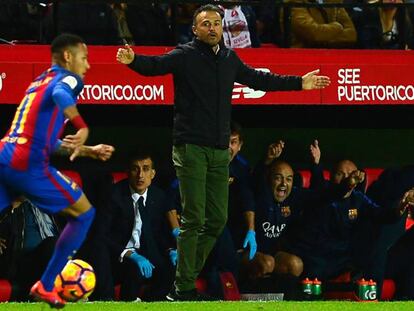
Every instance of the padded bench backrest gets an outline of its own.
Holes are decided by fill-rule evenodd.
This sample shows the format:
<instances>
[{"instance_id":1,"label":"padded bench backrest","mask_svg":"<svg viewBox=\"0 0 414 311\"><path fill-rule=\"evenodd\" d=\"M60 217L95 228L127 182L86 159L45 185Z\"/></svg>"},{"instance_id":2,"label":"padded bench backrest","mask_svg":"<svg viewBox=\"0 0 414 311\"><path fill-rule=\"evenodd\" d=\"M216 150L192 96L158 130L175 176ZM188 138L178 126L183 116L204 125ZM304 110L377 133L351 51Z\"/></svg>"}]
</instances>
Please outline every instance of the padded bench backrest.
<instances>
[{"instance_id":1,"label":"padded bench backrest","mask_svg":"<svg viewBox=\"0 0 414 311\"><path fill-rule=\"evenodd\" d=\"M309 188L310 184L311 173L310 170L299 170L298 172L301 174L303 183L303 187L305 188ZM323 173L324 178L327 180L330 178L330 171L326 170L324 170Z\"/></svg>"},{"instance_id":2,"label":"padded bench backrest","mask_svg":"<svg viewBox=\"0 0 414 311\"><path fill-rule=\"evenodd\" d=\"M365 168L364 170L366 174L366 180L367 188L376 180L377 180L379 176L383 171L385 169L381 168Z\"/></svg>"},{"instance_id":3,"label":"padded bench backrest","mask_svg":"<svg viewBox=\"0 0 414 311\"><path fill-rule=\"evenodd\" d=\"M12 286L8 280L4 279L0 279L0 302L5 302L9 301L11 296L12 290Z\"/></svg>"},{"instance_id":4,"label":"padded bench backrest","mask_svg":"<svg viewBox=\"0 0 414 311\"><path fill-rule=\"evenodd\" d=\"M128 177L126 172L112 172L111 175L112 175L113 183L116 183L122 180L127 178Z\"/></svg>"}]
</instances>

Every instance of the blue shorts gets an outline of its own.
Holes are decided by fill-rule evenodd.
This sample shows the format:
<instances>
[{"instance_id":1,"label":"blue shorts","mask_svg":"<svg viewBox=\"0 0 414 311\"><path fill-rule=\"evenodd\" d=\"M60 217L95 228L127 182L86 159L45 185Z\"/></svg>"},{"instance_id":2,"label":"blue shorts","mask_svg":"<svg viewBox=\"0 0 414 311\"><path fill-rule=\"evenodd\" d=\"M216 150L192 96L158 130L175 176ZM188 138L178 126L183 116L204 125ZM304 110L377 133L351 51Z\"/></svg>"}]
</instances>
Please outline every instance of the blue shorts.
<instances>
[{"instance_id":1,"label":"blue shorts","mask_svg":"<svg viewBox=\"0 0 414 311\"><path fill-rule=\"evenodd\" d=\"M34 205L44 212L53 214L58 212L75 203L81 196L83 192L79 186L72 180L58 171L53 167L49 166L43 169L33 169L25 171L15 170L9 167L0 164L0 211L8 207L15 198L22 195L29 199Z\"/></svg>"}]
</instances>

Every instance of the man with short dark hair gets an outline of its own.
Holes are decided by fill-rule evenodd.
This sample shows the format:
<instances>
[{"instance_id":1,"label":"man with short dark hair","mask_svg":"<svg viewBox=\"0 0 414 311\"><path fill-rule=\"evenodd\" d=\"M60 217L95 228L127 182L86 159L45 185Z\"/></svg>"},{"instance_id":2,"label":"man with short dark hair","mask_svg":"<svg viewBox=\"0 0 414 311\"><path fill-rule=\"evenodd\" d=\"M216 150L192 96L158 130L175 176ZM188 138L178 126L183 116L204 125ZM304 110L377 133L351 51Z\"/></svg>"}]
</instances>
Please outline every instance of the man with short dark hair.
<instances>
[{"instance_id":1,"label":"man with short dark hair","mask_svg":"<svg viewBox=\"0 0 414 311\"><path fill-rule=\"evenodd\" d=\"M239 153L243 145L244 141L242 133L242 128L236 121L231 121L231 131L229 145L230 156L229 173L229 193L228 216L227 225L231 234L235 246L238 251L246 248L249 260L253 259L255 255L257 247L255 228L255 206L253 190L251 184L251 170L247 160Z\"/></svg>"},{"instance_id":2,"label":"man with short dark hair","mask_svg":"<svg viewBox=\"0 0 414 311\"><path fill-rule=\"evenodd\" d=\"M72 161L78 156L87 156L105 161L110 158L114 148L108 145L84 146L90 130L77 110L76 100L83 87L83 78L89 68L87 48L82 38L69 34L61 34L51 43L52 67L45 71L30 84L23 99L18 107L10 128L0 143L0 210L4 210L17 195L23 195L42 211L54 214L60 212L67 217L67 223L56 244L55 251L42 277L31 289L31 294L35 299L47 302L51 307L62 308L66 303L58 294L54 286L55 278L76 252L85 238L94 217L95 211L91 204L76 183L50 165L50 155L54 152L69 154ZM73 135L66 135L63 140L58 139L65 122L67 118L78 131Z\"/></svg>"},{"instance_id":3,"label":"man with short dark hair","mask_svg":"<svg viewBox=\"0 0 414 311\"><path fill-rule=\"evenodd\" d=\"M284 90L319 89L326 87L330 82L328 77L317 75L318 71L311 72L303 76L284 76L258 71L244 64L235 53L222 44L222 11L216 5L205 5L195 11L192 29L195 37L192 42L179 46L169 53L161 56L150 56L136 55L128 45L118 50L117 59L120 63L125 64L138 73L148 76L163 75L172 73L174 78L175 100L175 110L173 133L173 160L180 186L183 209L181 233L178 238L178 261L174 293L170 296L170 300L195 300L199 299L195 286L195 281L227 220L229 164L229 144L231 113L231 101L233 86L235 82L257 89L269 91Z\"/></svg>"},{"instance_id":4,"label":"man with short dark hair","mask_svg":"<svg viewBox=\"0 0 414 311\"><path fill-rule=\"evenodd\" d=\"M102 241L108 249L112 270L107 267L101 257L95 259L100 272L104 275L111 270L113 277L115 284L121 284L120 299L126 301L131 301L143 299L148 301L163 300L172 286L174 270L168 255L169 246L169 231L164 214L165 195L163 191L152 183L156 173L152 156L145 152L138 152L129 159L127 172L128 178L120 181L113 186L109 207L107 211L98 212L97 218L98 226L103 232ZM146 285L146 290L141 292L142 285Z\"/></svg>"}]
</instances>

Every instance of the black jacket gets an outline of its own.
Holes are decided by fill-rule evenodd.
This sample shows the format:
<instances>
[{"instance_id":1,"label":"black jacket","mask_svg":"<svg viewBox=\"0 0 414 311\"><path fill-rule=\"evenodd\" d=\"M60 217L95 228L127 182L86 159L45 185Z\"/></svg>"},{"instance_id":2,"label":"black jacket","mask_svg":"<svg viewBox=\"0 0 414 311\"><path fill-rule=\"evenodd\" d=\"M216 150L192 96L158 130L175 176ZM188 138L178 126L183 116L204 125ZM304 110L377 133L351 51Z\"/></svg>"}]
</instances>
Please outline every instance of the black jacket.
<instances>
[{"instance_id":1,"label":"black jacket","mask_svg":"<svg viewBox=\"0 0 414 311\"><path fill-rule=\"evenodd\" d=\"M164 210L165 199L165 195L163 191L152 184L148 190L144 212L141 216L142 222L142 227L139 253L148 259L156 266L164 261L167 255L167 249L169 248L168 241L165 234L170 234L166 226ZM115 184L112 193L110 208L99 220L105 222L101 225L106 226L105 241L109 248L112 257L117 259L125 248L132 235L135 218L133 203L129 186L128 178Z\"/></svg>"},{"instance_id":2,"label":"black jacket","mask_svg":"<svg viewBox=\"0 0 414 311\"><path fill-rule=\"evenodd\" d=\"M233 86L235 82L248 86L254 89L266 91L285 90L302 90L302 79L298 76L284 76L258 71L244 64L233 50L225 48L222 44L217 56L210 46L194 38L192 42L179 46L167 54L159 56L150 56L136 55L129 67L142 75L149 76L173 74L175 97L173 140L174 145L189 143L223 149L227 149L230 135L231 105Z\"/></svg>"}]
</instances>

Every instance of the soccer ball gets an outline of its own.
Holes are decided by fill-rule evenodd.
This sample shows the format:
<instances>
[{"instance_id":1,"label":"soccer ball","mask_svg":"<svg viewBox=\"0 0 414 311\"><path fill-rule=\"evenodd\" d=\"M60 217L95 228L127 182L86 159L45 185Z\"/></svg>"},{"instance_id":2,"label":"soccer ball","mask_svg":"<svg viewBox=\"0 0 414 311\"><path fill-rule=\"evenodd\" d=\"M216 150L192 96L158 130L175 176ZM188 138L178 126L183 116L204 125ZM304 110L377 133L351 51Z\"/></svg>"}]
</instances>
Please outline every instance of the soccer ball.
<instances>
[{"instance_id":1,"label":"soccer ball","mask_svg":"<svg viewBox=\"0 0 414 311\"><path fill-rule=\"evenodd\" d=\"M75 260L70 260L56 278L55 282L55 286L60 296L65 300L69 302L75 302L79 300L86 300L87 297L91 295L95 287L96 283L96 277L93 269L91 265L84 261L79 259L73 259Z\"/></svg>"}]
</instances>

